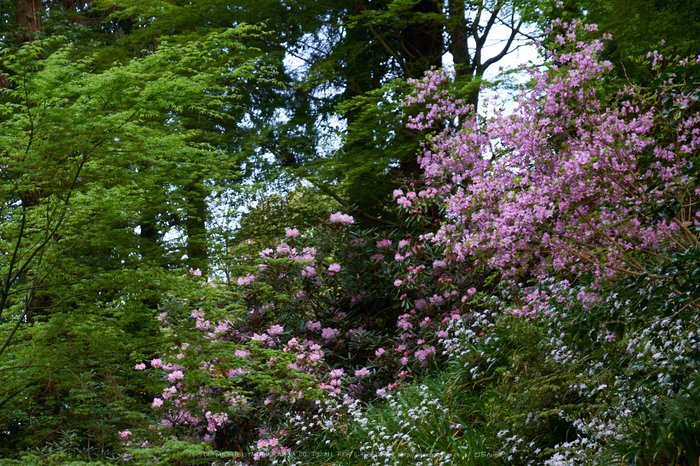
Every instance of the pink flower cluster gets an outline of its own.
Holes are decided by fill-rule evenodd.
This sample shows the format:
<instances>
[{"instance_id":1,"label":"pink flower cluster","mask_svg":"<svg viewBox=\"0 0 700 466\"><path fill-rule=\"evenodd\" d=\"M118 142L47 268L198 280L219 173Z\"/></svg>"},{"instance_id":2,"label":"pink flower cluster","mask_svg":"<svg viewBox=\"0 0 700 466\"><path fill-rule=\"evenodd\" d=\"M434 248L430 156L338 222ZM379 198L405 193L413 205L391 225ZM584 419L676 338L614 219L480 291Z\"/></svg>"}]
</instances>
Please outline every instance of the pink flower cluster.
<instances>
[{"instance_id":1,"label":"pink flower cluster","mask_svg":"<svg viewBox=\"0 0 700 466\"><path fill-rule=\"evenodd\" d=\"M249 285L257 279L257 276L253 274L247 274L246 276L242 277L238 277L237 282L238 286L247 286Z\"/></svg>"},{"instance_id":2,"label":"pink flower cluster","mask_svg":"<svg viewBox=\"0 0 700 466\"><path fill-rule=\"evenodd\" d=\"M514 113L508 115L496 108L490 120L470 115L472 109L450 96L443 85L451 76L438 70L416 84L417 92L408 102L427 105L427 111L412 119L411 128L432 130L442 128L426 145L420 160L428 183L444 197L449 219L434 236L425 236L455 252L459 261L475 256L508 275L530 270L543 277L550 271L591 272L600 278L618 273L637 275L645 271L644 265L629 257L632 249L664 258L672 249L684 248L696 241L682 226L694 223L694 212L682 210L674 217L642 218L636 213L647 205L662 205L681 198L690 209L699 195L691 189L692 178L686 174L700 145L700 114L694 113L681 119L664 140L659 140L658 128L669 127L660 118L657 105L648 105L645 99L671 99L679 104L692 97L679 92L639 97L639 90L630 88L622 93L620 104L612 107L601 99L598 87L612 66L596 59L604 45L599 40L588 44L577 38L578 31L589 26L558 21L554 24L566 32L556 37L562 51L553 57L550 71L531 69L533 87L523 90Z\"/></svg>"},{"instance_id":3,"label":"pink flower cluster","mask_svg":"<svg viewBox=\"0 0 700 466\"><path fill-rule=\"evenodd\" d=\"M340 335L340 331L338 329L330 328L324 328L321 333L324 340L329 340L334 338Z\"/></svg>"},{"instance_id":4,"label":"pink flower cluster","mask_svg":"<svg viewBox=\"0 0 700 466\"><path fill-rule=\"evenodd\" d=\"M354 219L352 216L344 214L340 212L336 212L336 213L330 215L330 221L334 223L338 223L344 225L350 225L354 223Z\"/></svg>"}]
</instances>

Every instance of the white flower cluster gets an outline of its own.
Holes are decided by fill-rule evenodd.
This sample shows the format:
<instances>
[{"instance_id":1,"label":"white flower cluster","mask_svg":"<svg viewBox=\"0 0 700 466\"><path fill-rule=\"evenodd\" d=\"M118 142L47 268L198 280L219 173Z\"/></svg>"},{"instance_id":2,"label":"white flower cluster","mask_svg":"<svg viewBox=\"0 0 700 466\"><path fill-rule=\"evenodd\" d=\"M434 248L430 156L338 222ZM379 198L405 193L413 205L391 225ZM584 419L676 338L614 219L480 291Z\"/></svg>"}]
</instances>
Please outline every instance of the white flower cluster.
<instances>
[{"instance_id":1,"label":"white flower cluster","mask_svg":"<svg viewBox=\"0 0 700 466\"><path fill-rule=\"evenodd\" d=\"M451 438L452 434L449 429L440 429L435 426L446 426L453 430L460 428L452 422L448 408L442 406L441 401L433 396L425 385L417 387L418 402L406 406L400 393L386 395L385 400L393 416L390 422L380 416L369 415L359 401L348 397L340 401L330 400L320 405L317 414L309 420L297 414L289 416L291 425L304 431L314 428L330 433L336 433L347 428L351 430L342 432L359 440L359 456L371 465L382 466L425 466L435 464L453 464L452 453L436 449L423 441L427 435L435 439L440 435ZM280 463L289 466L302 466L291 458L280 458Z\"/></svg>"}]
</instances>

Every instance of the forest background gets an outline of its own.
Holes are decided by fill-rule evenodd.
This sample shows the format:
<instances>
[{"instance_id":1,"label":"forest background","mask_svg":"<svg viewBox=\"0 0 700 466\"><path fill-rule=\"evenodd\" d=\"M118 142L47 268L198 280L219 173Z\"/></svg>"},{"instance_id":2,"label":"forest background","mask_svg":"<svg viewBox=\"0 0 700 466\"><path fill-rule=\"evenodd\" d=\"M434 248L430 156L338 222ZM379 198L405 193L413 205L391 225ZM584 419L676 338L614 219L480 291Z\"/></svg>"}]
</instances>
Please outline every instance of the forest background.
<instances>
[{"instance_id":1,"label":"forest background","mask_svg":"<svg viewBox=\"0 0 700 466\"><path fill-rule=\"evenodd\" d=\"M0 219L0 464L156 463L429 464L436 460L457 464L697 464L700 453L697 314L700 291L697 203L700 8L693 0L588 0L557 2L526 0L132 1L0 0ZM495 71L524 43L537 44L544 62L525 71ZM512 132L498 110L475 116L473 108L484 108L484 89L502 98L485 104L539 117ZM582 182L590 195L548 191L543 214L521 195ZM582 161L577 141L605 143L600 155ZM516 200L507 210L487 196L485 172L493 196ZM448 53L455 70L449 75L428 72L442 67ZM529 211L538 220L528 224L511 213ZM627 161L605 165L604 158L613 152ZM556 109L532 96L550 95ZM606 48L586 49L604 38ZM554 130L556 118L571 118Z\"/></svg>"}]
</instances>

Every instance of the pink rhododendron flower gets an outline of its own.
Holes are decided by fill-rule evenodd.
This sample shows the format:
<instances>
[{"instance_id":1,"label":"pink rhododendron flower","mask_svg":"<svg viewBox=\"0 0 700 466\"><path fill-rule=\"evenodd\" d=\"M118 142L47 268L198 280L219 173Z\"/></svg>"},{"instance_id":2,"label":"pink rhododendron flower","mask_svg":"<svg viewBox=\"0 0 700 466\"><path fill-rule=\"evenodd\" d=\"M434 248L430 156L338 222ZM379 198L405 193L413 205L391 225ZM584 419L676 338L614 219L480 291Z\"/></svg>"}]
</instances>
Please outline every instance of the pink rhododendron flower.
<instances>
[{"instance_id":1,"label":"pink rhododendron flower","mask_svg":"<svg viewBox=\"0 0 700 466\"><path fill-rule=\"evenodd\" d=\"M403 329L403 330L407 330L414 327L413 326L412 323L409 322L404 320L399 320L397 324L397 326Z\"/></svg>"},{"instance_id":2,"label":"pink rhododendron flower","mask_svg":"<svg viewBox=\"0 0 700 466\"><path fill-rule=\"evenodd\" d=\"M152 406L155 407L159 407L163 405L163 400L160 398L154 398L153 403L152 401Z\"/></svg>"},{"instance_id":3,"label":"pink rhododendron flower","mask_svg":"<svg viewBox=\"0 0 700 466\"><path fill-rule=\"evenodd\" d=\"M365 378L369 376L370 375L370 371L365 367L355 371L354 375L357 377L361 378Z\"/></svg>"},{"instance_id":4,"label":"pink rhododendron flower","mask_svg":"<svg viewBox=\"0 0 700 466\"><path fill-rule=\"evenodd\" d=\"M229 329L229 323L224 321L218 323L214 330L214 333L224 333L228 331Z\"/></svg>"},{"instance_id":5,"label":"pink rhododendron flower","mask_svg":"<svg viewBox=\"0 0 700 466\"><path fill-rule=\"evenodd\" d=\"M295 228L291 229L287 229L285 234L286 234L287 237L294 238L299 236L299 230Z\"/></svg>"},{"instance_id":6,"label":"pink rhododendron flower","mask_svg":"<svg viewBox=\"0 0 700 466\"><path fill-rule=\"evenodd\" d=\"M334 338L340 335L340 331L338 329L330 328L324 328L321 333L322 338L326 340L329 340Z\"/></svg>"},{"instance_id":7,"label":"pink rhododendron flower","mask_svg":"<svg viewBox=\"0 0 700 466\"><path fill-rule=\"evenodd\" d=\"M257 275L252 274L248 274L244 277L239 277L237 280L237 284L240 286L244 286L248 285L257 279Z\"/></svg>"},{"instance_id":8,"label":"pink rhododendron flower","mask_svg":"<svg viewBox=\"0 0 700 466\"><path fill-rule=\"evenodd\" d=\"M227 376L228 378L232 378L236 376L237 375L245 375L250 373L250 371L246 369L240 368L236 368L234 369L229 369L227 372Z\"/></svg>"},{"instance_id":9,"label":"pink rhododendron flower","mask_svg":"<svg viewBox=\"0 0 700 466\"><path fill-rule=\"evenodd\" d=\"M331 222L335 223L339 223L345 225L349 225L353 223L354 223L354 218L351 216L340 213L342 212L338 212L334 214L331 214L330 219Z\"/></svg>"},{"instance_id":10,"label":"pink rhododendron flower","mask_svg":"<svg viewBox=\"0 0 700 466\"><path fill-rule=\"evenodd\" d=\"M152 359L150 365L154 368L160 368L162 365L162 360L157 358L156 359Z\"/></svg>"},{"instance_id":11,"label":"pink rhododendron flower","mask_svg":"<svg viewBox=\"0 0 700 466\"><path fill-rule=\"evenodd\" d=\"M285 329L281 326L276 324L276 325L271 326L267 331L267 333L271 336L277 335L283 333Z\"/></svg>"},{"instance_id":12,"label":"pink rhododendron flower","mask_svg":"<svg viewBox=\"0 0 700 466\"><path fill-rule=\"evenodd\" d=\"M146 365L143 363L138 363L140 364L135 365L135 369L138 370L144 370L146 369Z\"/></svg>"},{"instance_id":13,"label":"pink rhododendron flower","mask_svg":"<svg viewBox=\"0 0 700 466\"><path fill-rule=\"evenodd\" d=\"M417 350L415 353L415 355L418 359L420 362L424 362L429 355L435 353L435 347L431 346L430 348Z\"/></svg>"},{"instance_id":14,"label":"pink rhododendron flower","mask_svg":"<svg viewBox=\"0 0 700 466\"><path fill-rule=\"evenodd\" d=\"M444 298L441 296L437 295L433 295L433 296L429 298L429 301L432 306L439 306L444 302Z\"/></svg>"},{"instance_id":15,"label":"pink rhododendron flower","mask_svg":"<svg viewBox=\"0 0 700 466\"><path fill-rule=\"evenodd\" d=\"M263 334L259 335L255 333L252 335L251 340L255 341L264 342L269 338L267 334Z\"/></svg>"},{"instance_id":16,"label":"pink rhododendron flower","mask_svg":"<svg viewBox=\"0 0 700 466\"><path fill-rule=\"evenodd\" d=\"M338 378L342 377L345 373L343 368L338 368L340 369L335 369L330 372L329 375L332 378Z\"/></svg>"},{"instance_id":17,"label":"pink rhododendron flower","mask_svg":"<svg viewBox=\"0 0 700 466\"><path fill-rule=\"evenodd\" d=\"M291 252L291 247L285 243L281 243L277 246L276 251L280 254L281 254L285 255Z\"/></svg>"},{"instance_id":18,"label":"pink rhododendron flower","mask_svg":"<svg viewBox=\"0 0 700 466\"><path fill-rule=\"evenodd\" d=\"M328 271L330 273L336 273L340 272L341 268L341 267L338 263L334 263L330 265L329 264Z\"/></svg>"},{"instance_id":19,"label":"pink rhododendron flower","mask_svg":"<svg viewBox=\"0 0 700 466\"><path fill-rule=\"evenodd\" d=\"M308 330L312 331L316 331L320 330L322 326L320 322L307 322L306 327Z\"/></svg>"}]
</instances>

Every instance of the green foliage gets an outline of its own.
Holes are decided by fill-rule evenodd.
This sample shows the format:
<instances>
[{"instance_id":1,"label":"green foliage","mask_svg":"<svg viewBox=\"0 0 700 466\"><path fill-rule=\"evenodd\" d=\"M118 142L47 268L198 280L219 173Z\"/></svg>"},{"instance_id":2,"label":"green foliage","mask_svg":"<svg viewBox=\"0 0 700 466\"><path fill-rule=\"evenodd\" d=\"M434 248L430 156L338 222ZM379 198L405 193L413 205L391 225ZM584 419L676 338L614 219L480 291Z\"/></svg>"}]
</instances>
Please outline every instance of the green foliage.
<instances>
[{"instance_id":1,"label":"green foliage","mask_svg":"<svg viewBox=\"0 0 700 466\"><path fill-rule=\"evenodd\" d=\"M589 23L598 25L600 33L612 34L612 42L605 50L603 58L611 61L615 66L614 71L623 82L649 83L651 76L644 64L648 51L657 50L666 56L696 56L700 51L700 13L695 2L687 0L566 0L562 8L552 8L544 21L559 16L567 20L583 17Z\"/></svg>"},{"instance_id":2,"label":"green foliage","mask_svg":"<svg viewBox=\"0 0 700 466\"><path fill-rule=\"evenodd\" d=\"M270 392L304 391L294 407L307 412L324 397L317 387L319 373L301 375L288 367L296 355L234 339L210 339L190 315L202 306L212 322L228 320L236 330L261 333L273 323L318 341L306 324L311 320L342 329L343 337L322 342L328 351L323 368L346 366L348 381L361 382L351 371L368 365L376 378L362 397L395 378L405 363L374 361L374 349L396 339L395 319L416 301L479 285L480 293L463 302L448 296L447 301L464 312L465 326L452 328L451 365L432 375L437 363L411 365L420 382L400 388L362 412L360 404L339 406L333 431L313 429L309 444L338 464L369 464L389 451L404 453L398 464L415 464L416 455L449 455L454 464L518 464L560 457L588 464L697 464L699 454L698 305L700 272L691 197L638 206L642 219L678 219L685 247L674 256L644 256L647 271L640 276L602 283L594 304L572 293L564 302L549 302L538 319L521 318L523 284L503 282L483 269L449 270L456 282L443 281L443 272L416 272L417 282L394 283L408 264L429 264L444 254L430 243L405 262L368 258L386 252L374 243L430 230L444 212L419 198L402 214L392 212L390 190L420 173L415 157L420 135L404 129L406 78L419 76L459 42L488 32L484 23L465 24L466 13L514 9L527 21L562 12L545 2L452 2L441 12L437 2L413 0L316 2L103 0L93 5L47 1L43 14L44 29L25 42L12 23L17 2L1 1L0 122L0 453L0 464L105 464L115 462L201 464L236 455L256 441L261 419L277 428L289 420L281 410L289 400L264 401ZM565 5L564 15L585 15L613 35L614 47L607 53L620 75L647 84L653 94L669 76L682 91L697 87L698 65L649 72L633 64L642 53L666 39L663 49L682 56L698 53L698 9L685 0L650 2L586 0ZM231 415L216 439L218 451L201 440L202 424L152 431L148 427L167 415L151 403L170 384L164 371L134 372L134 366L162 356L175 362L182 353L190 387L215 394L209 409ZM328 223L288 243L297 248L317 246L316 272L326 274L330 263L342 263L342 273L324 276L321 284L299 275L304 264L283 257L268 258L260 279L245 292L233 284L255 261L266 237L282 232L281 226L314 227L339 205L356 210L356 220L384 228L347 231ZM487 62L456 54L458 93L474 100ZM697 103L668 99L659 105L659 138L696 110ZM264 199L232 234L232 225L213 226L212 210L226 207L230 216L253 196ZM182 267L222 271L229 286L211 287L183 275ZM222 394L235 390L250 399L250 410L236 411ZM411 350L437 343L437 335L422 335ZM591 277L578 276L575 290L590 293ZM362 324L370 330L356 341L347 332ZM305 61L299 68L285 66L290 54ZM249 373L225 378L222 371L236 367ZM697 179L698 163L692 163L684 174ZM252 360L235 355L241 349L254 353ZM196 411L199 400L190 399L187 406ZM255 184L237 187L242 178ZM118 435L132 428L132 438Z\"/></svg>"},{"instance_id":3,"label":"green foliage","mask_svg":"<svg viewBox=\"0 0 700 466\"><path fill-rule=\"evenodd\" d=\"M648 405L640 406L639 412L624 425L623 437L611 445L612 449L632 465L656 463L695 465L700 457L700 416L700 393L698 389L699 378L696 374L685 387L670 396L661 398Z\"/></svg>"},{"instance_id":4,"label":"green foliage","mask_svg":"<svg viewBox=\"0 0 700 466\"><path fill-rule=\"evenodd\" d=\"M188 42L162 41L155 52L117 62L107 48L89 53L62 37L27 42L19 50L5 52L1 67L8 72L10 86L2 90L0 105L1 214L4 226L0 235L2 285L0 291L0 456L10 456L29 449L39 451L46 462L58 451L77 459L118 457L117 431L146 421L148 400L143 380L133 378L134 363L161 350L167 339L157 322L158 304L170 290L181 288L177 273L166 269L181 266L182 250L166 251L162 242L137 233L149 217L161 223L161 232L168 231L164 219L188 209L186 190L213 171L226 168L223 152L199 140L197 129L186 122L188 117L229 119L237 107L234 84L253 81L263 74L255 55L239 42L258 31L245 25L236 29L213 31Z\"/></svg>"},{"instance_id":5,"label":"green foliage","mask_svg":"<svg viewBox=\"0 0 700 466\"><path fill-rule=\"evenodd\" d=\"M429 378L422 384L403 388L396 397L390 396L383 404L368 408L364 418L355 419L348 432L349 440L362 446L359 452L375 460L384 457L399 458L398 464L414 464L422 459L433 461L437 458L445 457L453 464L469 466L503 464L489 445L493 440L483 436L483 432L475 429L474 417L479 417L479 400L470 397L457 388L459 379L449 372ZM387 449L387 440L392 444L393 449ZM375 464L370 461L353 464Z\"/></svg>"}]
</instances>

